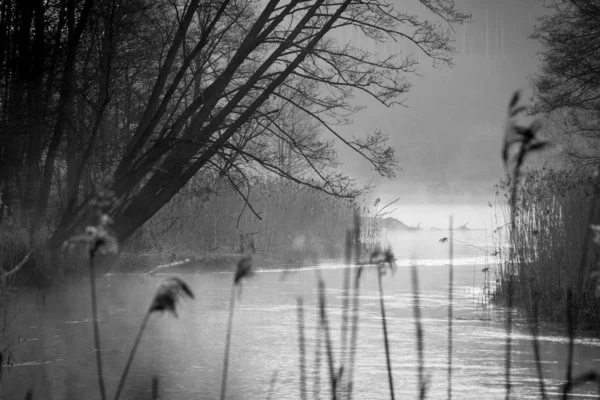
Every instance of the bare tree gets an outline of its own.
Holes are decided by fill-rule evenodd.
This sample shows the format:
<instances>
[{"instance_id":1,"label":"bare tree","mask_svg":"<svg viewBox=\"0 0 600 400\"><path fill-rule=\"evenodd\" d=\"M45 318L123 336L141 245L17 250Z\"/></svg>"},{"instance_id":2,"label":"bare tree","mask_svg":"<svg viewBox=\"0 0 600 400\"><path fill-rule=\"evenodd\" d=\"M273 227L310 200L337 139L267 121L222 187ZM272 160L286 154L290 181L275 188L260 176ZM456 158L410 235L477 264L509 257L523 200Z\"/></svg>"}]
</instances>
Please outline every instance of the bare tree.
<instances>
[{"instance_id":1,"label":"bare tree","mask_svg":"<svg viewBox=\"0 0 600 400\"><path fill-rule=\"evenodd\" d=\"M600 131L598 127L600 122L600 50L600 5L596 2L577 0L562 0L551 3L554 13L541 18L532 37L540 42L543 47L541 68L534 80L535 98L536 103L533 112L546 114L550 119L554 129L565 144L566 153L576 165L596 164L600 155Z\"/></svg>"},{"instance_id":2,"label":"bare tree","mask_svg":"<svg viewBox=\"0 0 600 400\"><path fill-rule=\"evenodd\" d=\"M254 170L278 175L337 196L351 197L360 192L350 178L336 171L337 162L331 141L340 141L361 155L382 175L393 178L397 160L385 134L376 130L361 138L346 137L335 128L361 109L349 102L356 90L366 93L388 107L401 102L410 85L407 77L414 71L415 59L411 54L383 57L335 38L332 32L356 31L376 42L407 41L439 63L451 64L451 24L464 22L470 17L456 9L452 0L421 0L420 5L425 18L401 10L390 0L268 0L190 0L186 1L60 0L27 3L3 0L0 16L1 67L5 72L2 98L1 181L3 196L25 206L36 230L50 223L52 245L58 245L82 225L89 216L89 203L96 186L110 184L118 198L113 211L119 238L124 241L181 190L200 171L212 169L228 176ZM21 59L22 54L40 57L40 76L31 73L32 64ZM40 108L23 114L23 106L42 96ZM5 128L22 132L16 142ZM13 29L35 20L34 28ZM21 129L34 123L38 117L37 129ZM24 94L20 85L33 91ZM14 51L21 44L27 51Z\"/></svg>"}]
</instances>

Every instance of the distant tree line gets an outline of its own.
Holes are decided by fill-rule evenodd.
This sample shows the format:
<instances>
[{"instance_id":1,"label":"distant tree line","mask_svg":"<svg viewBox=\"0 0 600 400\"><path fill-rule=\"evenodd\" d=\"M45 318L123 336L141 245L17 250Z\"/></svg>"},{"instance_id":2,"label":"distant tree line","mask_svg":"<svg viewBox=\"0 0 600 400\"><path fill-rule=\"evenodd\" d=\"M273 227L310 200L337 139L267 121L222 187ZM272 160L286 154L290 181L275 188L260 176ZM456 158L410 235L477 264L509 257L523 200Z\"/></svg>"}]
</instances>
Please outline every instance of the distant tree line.
<instances>
[{"instance_id":1,"label":"distant tree line","mask_svg":"<svg viewBox=\"0 0 600 400\"><path fill-rule=\"evenodd\" d=\"M0 181L1 217L26 226L30 232L48 235L51 246L57 246L89 219L91 199L100 187L111 187L117 199L112 211L119 240L125 240L169 202L198 172L215 173L236 187L254 174L277 175L335 196L351 198L361 191L346 174L339 173L333 139L342 142L364 157L379 174L393 178L397 163L393 149L386 144L387 135L377 130L359 138L344 136L335 128L361 109L352 103L353 92L362 91L390 107L410 88L407 76L414 72L416 61L410 53L386 58L338 38L357 32L377 44L396 39L413 43L415 49L442 63L451 63L451 24L464 22L470 17L456 9L452 0L421 0L418 6L426 18L402 10L403 5L384 0L27 0L1 0L0 11Z\"/></svg>"}]
</instances>

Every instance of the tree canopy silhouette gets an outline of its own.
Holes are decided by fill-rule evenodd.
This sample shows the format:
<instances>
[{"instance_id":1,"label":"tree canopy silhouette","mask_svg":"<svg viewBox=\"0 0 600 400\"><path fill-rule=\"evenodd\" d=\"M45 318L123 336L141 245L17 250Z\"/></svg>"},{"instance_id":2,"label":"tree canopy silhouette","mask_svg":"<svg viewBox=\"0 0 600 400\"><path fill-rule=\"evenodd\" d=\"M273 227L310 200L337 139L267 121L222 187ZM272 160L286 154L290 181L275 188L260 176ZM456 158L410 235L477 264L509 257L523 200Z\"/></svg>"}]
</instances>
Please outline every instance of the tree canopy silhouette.
<instances>
[{"instance_id":1,"label":"tree canopy silhouette","mask_svg":"<svg viewBox=\"0 0 600 400\"><path fill-rule=\"evenodd\" d=\"M569 0L551 2L550 7L554 12L539 19L540 23L536 28L532 37L543 45L541 69L534 78L535 106L532 112L545 114L551 117L554 123L566 137L566 149L572 160L579 164L596 163L599 156L600 142L597 140L600 136L600 59L600 5L597 1Z\"/></svg>"},{"instance_id":2,"label":"tree canopy silhouette","mask_svg":"<svg viewBox=\"0 0 600 400\"><path fill-rule=\"evenodd\" d=\"M276 174L336 196L351 197L360 192L349 177L339 172L333 141L341 141L367 160L382 176L393 177L397 161L386 134L377 130L362 137L348 137L335 128L361 109L350 101L357 91L364 92L388 107L399 102L410 86L407 78L414 70L416 59L411 53L385 57L342 39L354 31L374 42L407 41L436 62L451 64L451 24L464 22L470 17L456 9L453 0L421 0L418 4L424 17L401 10L404 5L388 0L3 0L0 11L0 130L0 184L3 207L16 216L16 209L34 232L47 229L55 246L77 231L90 215L90 201L98 187L112 187L117 200L112 211L119 240L126 239L171 199L198 172L212 169L225 176L260 171Z\"/></svg>"}]
</instances>

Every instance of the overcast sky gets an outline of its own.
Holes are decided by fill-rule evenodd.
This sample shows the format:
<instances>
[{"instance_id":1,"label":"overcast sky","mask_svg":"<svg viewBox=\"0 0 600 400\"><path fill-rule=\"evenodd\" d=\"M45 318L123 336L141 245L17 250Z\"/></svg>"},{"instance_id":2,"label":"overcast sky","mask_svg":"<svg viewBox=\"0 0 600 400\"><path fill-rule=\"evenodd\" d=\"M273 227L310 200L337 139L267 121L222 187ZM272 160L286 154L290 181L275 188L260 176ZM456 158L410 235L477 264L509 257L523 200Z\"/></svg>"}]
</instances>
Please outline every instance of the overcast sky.
<instances>
[{"instance_id":1,"label":"overcast sky","mask_svg":"<svg viewBox=\"0 0 600 400\"><path fill-rule=\"evenodd\" d=\"M443 67L433 68L431 60L423 56L417 71L422 75L409 77L413 85L405 99L405 107L386 108L361 95L356 98L358 103L366 104L368 108L354 118L354 123L342 129L349 134L358 134L378 128L391 135L391 145L396 149L402 170L394 182L379 179L366 163L357 162L355 156L345 149L340 149L340 155L345 164L346 171L364 182L372 178L379 183L378 193L388 200L402 195L406 200L424 196L436 203L442 202L436 195L448 189L451 197L474 196L480 201L482 197L492 197L494 184L503 177L500 150L507 103L512 93L520 88L527 97L531 96L530 82L538 67L540 46L528 37L532 33L537 17L547 12L540 2L535 0L455 0L461 10L472 13L474 23L456 27L455 46L458 51L454 58L454 68ZM388 47L387 51L407 51L407 44L399 43ZM398 8L405 4L414 7L417 1L398 1Z\"/></svg>"}]
</instances>

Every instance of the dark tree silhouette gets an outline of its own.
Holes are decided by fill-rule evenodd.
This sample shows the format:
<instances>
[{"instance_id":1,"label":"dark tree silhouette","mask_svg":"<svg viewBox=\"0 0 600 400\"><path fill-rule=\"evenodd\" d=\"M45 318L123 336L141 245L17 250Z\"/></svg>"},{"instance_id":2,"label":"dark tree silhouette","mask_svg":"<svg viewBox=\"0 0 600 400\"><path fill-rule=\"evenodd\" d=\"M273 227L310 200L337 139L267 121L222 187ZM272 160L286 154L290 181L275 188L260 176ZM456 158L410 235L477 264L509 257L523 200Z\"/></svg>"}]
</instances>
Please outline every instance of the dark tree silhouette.
<instances>
[{"instance_id":1,"label":"dark tree silhouette","mask_svg":"<svg viewBox=\"0 0 600 400\"><path fill-rule=\"evenodd\" d=\"M540 42L543 47L541 68L534 79L535 105L531 112L545 114L551 117L553 127L557 128L563 136L566 152L577 165L596 164L600 153L600 129L600 39L600 4L594 1L574 0L561 0L553 2L549 6L554 12L538 19L540 23L536 28L532 37Z\"/></svg>"},{"instance_id":2,"label":"dark tree silhouette","mask_svg":"<svg viewBox=\"0 0 600 400\"><path fill-rule=\"evenodd\" d=\"M403 6L387 0L271 0L264 2L249 0L36 0L30 1L2 0L0 11L0 178L1 200L6 209L31 227L32 232L48 232L51 246L57 246L83 226L90 214L90 202L97 188L111 186L117 200L112 211L119 240L125 240L177 194L196 173L211 170L224 176L242 176L251 169L281 176L336 196L351 197L361 192L346 175L336 172L337 161L332 141L341 141L366 159L382 176L393 177L397 162L393 149L386 144L387 135L377 130L361 138L344 136L335 128L361 109L350 102L355 91L365 92L387 106L400 103L409 86L407 76L414 72L415 58L408 54L383 58L340 38L354 30L378 43L393 40L406 40L437 62L451 64L451 24L464 22L470 17L456 9L452 0L421 0L420 5L426 19L399 9Z\"/></svg>"}]
</instances>

